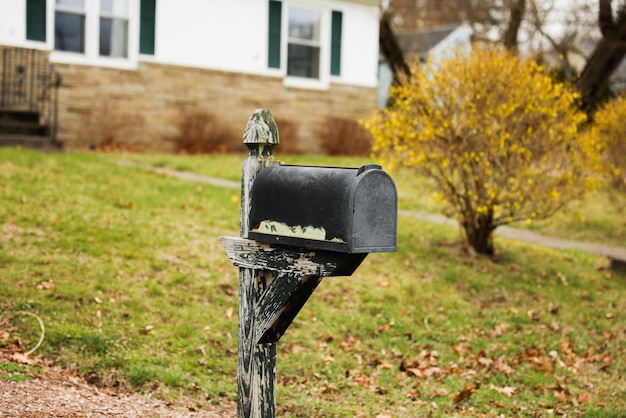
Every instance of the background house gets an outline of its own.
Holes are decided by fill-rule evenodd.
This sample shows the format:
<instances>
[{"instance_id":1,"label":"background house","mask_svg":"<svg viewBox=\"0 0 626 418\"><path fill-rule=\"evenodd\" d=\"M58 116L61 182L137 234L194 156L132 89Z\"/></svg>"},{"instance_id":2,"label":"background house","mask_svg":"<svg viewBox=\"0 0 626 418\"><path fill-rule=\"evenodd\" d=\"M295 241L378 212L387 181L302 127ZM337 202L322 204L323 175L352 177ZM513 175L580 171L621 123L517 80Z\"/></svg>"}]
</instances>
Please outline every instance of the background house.
<instances>
[{"instance_id":1,"label":"background house","mask_svg":"<svg viewBox=\"0 0 626 418\"><path fill-rule=\"evenodd\" d=\"M61 75L63 80L59 91L58 138L68 149L92 146L108 141L122 143L136 150L171 151L182 124L190 124L201 115L213 120L215 128L232 132L238 142L249 116L257 107L269 108L276 117L283 145L303 151L319 151L318 131L328 117L354 119L367 116L377 103L378 30L381 0L237 0L221 1L189 0L0 0L0 49L40 49Z\"/></svg>"},{"instance_id":2,"label":"background house","mask_svg":"<svg viewBox=\"0 0 626 418\"><path fill-rule=\"evenodd\" d=\"M473 31L470 25L462 23L460 24L448 25L426 29L420 31L413 29L398 30L395 34L396 39L407 63L411 65L416 59L423 63L430 59L434 63L454 55L457 51L464 52L470 51ZM386 105L389 93L393 80L393 73L388 63L381 59L379 66L379 94L378 103L381 108Z\"/></svg>"}]
</instances>

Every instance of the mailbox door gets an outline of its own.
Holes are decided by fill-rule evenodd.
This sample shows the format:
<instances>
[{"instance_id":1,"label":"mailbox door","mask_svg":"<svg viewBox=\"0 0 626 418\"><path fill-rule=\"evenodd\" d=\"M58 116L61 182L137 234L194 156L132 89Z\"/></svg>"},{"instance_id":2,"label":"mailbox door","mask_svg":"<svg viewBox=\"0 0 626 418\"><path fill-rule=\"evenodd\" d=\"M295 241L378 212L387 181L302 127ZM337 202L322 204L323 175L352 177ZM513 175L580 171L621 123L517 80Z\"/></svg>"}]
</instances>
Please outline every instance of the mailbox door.
<instances>
[{"instance_id":1,"label":"mailbox door","mask_svg":"<svg viewBox=\"0 0 626 418\"><path fill-rule=\"evenodd\" d=\"M397 247L397 193L395 185L390 176L382 170L374 168L363 171L358 176L353 195L353 212L351 237L349 253L391 252L396 251Z\"/></svg>"}]
</instances>

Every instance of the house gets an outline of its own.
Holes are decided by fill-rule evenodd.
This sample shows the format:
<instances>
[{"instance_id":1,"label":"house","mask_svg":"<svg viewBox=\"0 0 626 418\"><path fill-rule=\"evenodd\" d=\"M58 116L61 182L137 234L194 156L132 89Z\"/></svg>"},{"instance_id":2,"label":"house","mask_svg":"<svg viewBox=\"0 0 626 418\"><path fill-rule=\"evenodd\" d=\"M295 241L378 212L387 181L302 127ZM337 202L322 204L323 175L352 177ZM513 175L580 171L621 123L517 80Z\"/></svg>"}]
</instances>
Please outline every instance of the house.
<instances>
[{"instance_id":1,"label":"house","mask_svg":"<svg viewBox=\"0 0 626 418\"><path fill-rule=\"evenodd\" d=\"M436 27L420 31L408 30L396 31L395 37L407 63L412 64L416 59L423 63L429 60L435 63L444 59L452 57L457 51L465 52L470 50L472 41L471 39L473 32L471 26L465 23ZM381 61L379 71L379 106L385 106L387 101L389 90L393 80L393 74L387 62Z\"/></svg>"},{"instance_id":2,"label":"house","mask_svg":"<svg viewBox=\"0 0 626 418\"><path fill-rule=\"evenodd\" d=\"M173 139L190 115L205 113L239 137L251 113L258 107L271 109L281 132L281 143L291 142L290 148L319 152L318 131L328 117L355 119L367 116L377 103L378 28L381 0L10 0L0 0L0 47L3 51L34 50L52 65L52 70L63 78L58 93L58 139L68 149L83 149L111 139L137 150L173 151ZM28 65L7 63L5 59L3 74L10 74L15 68L28 70ZM12 83L4 80L0 86ZM42 77L49 81L55 77Z\"/></svg>"}]
</instances>

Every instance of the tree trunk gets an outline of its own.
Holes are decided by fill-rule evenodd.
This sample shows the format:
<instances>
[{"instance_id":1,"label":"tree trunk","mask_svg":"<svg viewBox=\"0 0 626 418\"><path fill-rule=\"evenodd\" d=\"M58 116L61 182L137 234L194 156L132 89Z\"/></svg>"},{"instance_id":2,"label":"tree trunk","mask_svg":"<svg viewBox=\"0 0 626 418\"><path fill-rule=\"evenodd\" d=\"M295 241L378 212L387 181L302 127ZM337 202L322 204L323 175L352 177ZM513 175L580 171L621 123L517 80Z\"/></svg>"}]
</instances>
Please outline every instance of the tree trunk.
<instances>
[{"instance_id":1,"label":"tree trunk","mask_svg":"<svg viewBox=\"0 0 626 418\"><path fill-rule=\"evenodd\" d=\"M524 16L526 8L526 0L514 0L510 7L510 18L508 27L505 33L503 42L506 49L516 51L518 47L518 35Z\"/></svg>"},{"instance_id":2,"label":"tree trunk","mask_svg":"<svg viewBox=\"0 0 626 418\"><path fill-rule=\"evenodd\" d=\"M610 0L600 0L600 10L598 20L603 37L596 47L591 57L587 62L579 78L575 81L575 85L581 93L583 101L583 107L588 113L592 113L599 103L602 97L602 93L608 84L610 76L618 67L626 54L626 5L621 6L616 20L612 16Z\"/></svg>"},{"instance_id":3,"label":"tree trunk","mask_svg":"<svg viewBox=\"0 0 626 418\"><path fill-rule=\"evenodd\" d=\"M393 82L396 86L399 81L400 74L402 74L410 77L411 72L408 64L406 63L403 52L399 45L391 26L391 14L387 11L385 11L380 18L379 39L380 48L394 75Z\"/></svg>"},{"instance_id":4,"label":"tree trunk","mask_svg":"<svg viewBox=\"0 0 626 418\"><path fill-rule=\"evenodd\" d=\"M493 232L496 230L493 222L493 213L489 213L477 215L476 218L472 216L464 220L462 224L466 237L467 243L471 246L473 250L480 254L491 256L495 254L495 250L493 244Z\"/></svg>"}]
</instances>

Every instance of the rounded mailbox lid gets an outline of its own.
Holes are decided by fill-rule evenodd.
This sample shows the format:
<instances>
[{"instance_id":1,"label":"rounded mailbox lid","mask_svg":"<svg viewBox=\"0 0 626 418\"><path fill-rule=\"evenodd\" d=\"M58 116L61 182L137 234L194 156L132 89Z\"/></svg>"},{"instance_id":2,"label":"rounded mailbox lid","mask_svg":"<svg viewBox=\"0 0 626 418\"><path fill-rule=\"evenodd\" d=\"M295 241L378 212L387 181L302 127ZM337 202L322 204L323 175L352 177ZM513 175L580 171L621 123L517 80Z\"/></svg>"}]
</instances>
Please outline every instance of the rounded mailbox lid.
<instances>
[{"instance_id":1,"label":"rounded mailbox lid","mask_svg":"<svg viewBox=\"0 0 626 418\"><path fill-rule=\"evenodd\" d=\"M395 251L397 231L397 192L392 179L380 166L371 164L358 168L297 166L286 165L267 167L258 174L252 187L249 237L258 241L350 253L361 253L377 251Z\"/></svg>"}]
</instances>

